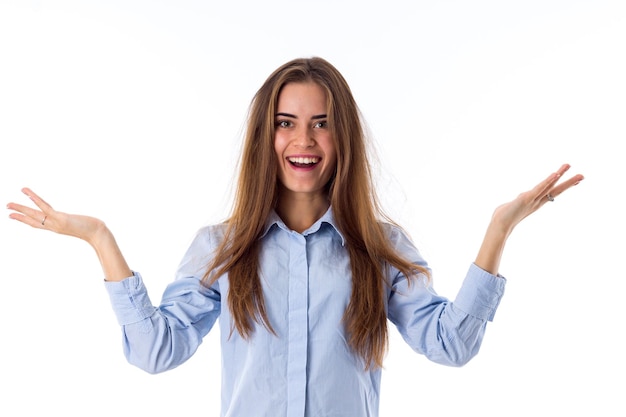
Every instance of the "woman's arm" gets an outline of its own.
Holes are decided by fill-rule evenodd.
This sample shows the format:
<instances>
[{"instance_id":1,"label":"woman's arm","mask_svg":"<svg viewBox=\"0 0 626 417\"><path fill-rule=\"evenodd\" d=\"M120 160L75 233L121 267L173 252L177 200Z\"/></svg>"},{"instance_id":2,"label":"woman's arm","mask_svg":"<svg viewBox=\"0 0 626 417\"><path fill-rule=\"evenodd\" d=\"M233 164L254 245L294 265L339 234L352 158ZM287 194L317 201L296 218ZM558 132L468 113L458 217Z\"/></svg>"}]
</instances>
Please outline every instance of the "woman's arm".
<instances>
[{"instance_id":1,"label":"woman's arm","mask_svg":"<svg viewBox=\"0 0 626 417\"><path fill-rule=\"evenodd\" d=\"M61 234L76 237L85 241L93 247L97 254L103 269L106 281L120 281L131 276L132 272L128 266L113 235L104 222L96 218L86 216L69 214L57 211L30 189L24 187L22 191L32 200L39 210L15 203L8 203L7 208L14 211L8 217L35 228L49 230Z\"/></svg>"},{"instance_id":2,"label":"woman's arm","mask_svg":"<svg viewBox=\"0 0 626 417\"><path fill-rule=\"evenodd\" d=\"M562 175L571 167L565 163L554 173L530 190L519 194L517 198L496 208L494 212L475 261L477 266L494 275L498 274L500 262L506 241L517 224L544 205L584 179L583 175L578 174L561 183L557 184Z\"/></svg>"}]
</instances>

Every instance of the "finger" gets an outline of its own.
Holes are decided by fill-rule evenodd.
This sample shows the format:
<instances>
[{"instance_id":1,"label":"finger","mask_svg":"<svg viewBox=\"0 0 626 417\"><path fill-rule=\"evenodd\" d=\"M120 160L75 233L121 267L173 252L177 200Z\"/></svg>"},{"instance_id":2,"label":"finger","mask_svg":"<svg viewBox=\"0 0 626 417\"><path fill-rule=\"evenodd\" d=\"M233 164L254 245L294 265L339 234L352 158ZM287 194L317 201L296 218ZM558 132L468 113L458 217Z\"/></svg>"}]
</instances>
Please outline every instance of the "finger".
<instances>
[{"instance_id":1,"label":"finger","mask_svg":"<svg viewBox=\"0 0 626 417\"><path fill-rule=\"evenodd\" d=\"M578 174L573 176L567 180L557 185L551 190L549 191L552 196L555 197L561 194L565 191L573 186L577 185L578 183L584 179L584 175Z\"/></svg>"},{"instance_id":2,"label":"finger","mask_svg":"<svg viewBox=\"0 0 626 417\"><path fill-rule=\"evenodd\" d=\"M535 201L544 202L550 200L546 197L554 187L554 186L565 172L569 169L569 164L564 164L555 172L554 172L534 187L531 191Z\"/></svg>"},{"instance_id":3,"label":"finger","mask_svg":"<svg viewBox=\"0 0 626 417\"><path fill-rule=\"evenodd\" d=\"M559 176L560 177L568 170L570 169L570 165L568 164L563 164L557 171L557 173Z\"/></svg>"},{"instance_id":4,"label":"finger","mask_svg":"<svg viewBox=\"0 0 626 417\"><path fill-rule=\"evenodd\" d=\"M45 228L45 222L48 218L44 215L41 220L28 216L24 215L20 213L11 213L9 216L11 219L19 221L34 228L43 229Z\"/></svg>"},{"instance_id":5,"label":"finger","mask_svg":"<svg viewBox=\"0 0 626 417\"><path fill-rule=\"evenodd\" d=\"M17 220L34 227L42 228L45 224L45 220L47 219L47 215L41 211L25 206L19 204L13 203L9 203L6 207L14 211L17 213L12 213L8 216L15 220Z\"/></svg>"},{"instance_id":6,"label":"finger","mask_svg":"<svg viewBox=\"0 0 626 417\"><path fill-rule=\"evenodd\" d=\"M543 189L536 197L540 199L545 199L545 201L553 201L555 197L571 186L576 184L582 180L583 176L579 174L556 186L557 183L562 177L571 167L569 164L563 164L558 170L541 183L543 185ZM542 188L538 186L537 188Z\"/></svg>"},{"instance_id":7,"label":"finger","mask_svg":"<svg viewBox=\"0 0 626 417\"><path fill-rule=\"evenodd\" d=\"M22 189L22 192L26 195L40 208L42 212L47 213L52 210L52 207L45 201L30 189L26 187Z\"/></svg>"}]
</instances>

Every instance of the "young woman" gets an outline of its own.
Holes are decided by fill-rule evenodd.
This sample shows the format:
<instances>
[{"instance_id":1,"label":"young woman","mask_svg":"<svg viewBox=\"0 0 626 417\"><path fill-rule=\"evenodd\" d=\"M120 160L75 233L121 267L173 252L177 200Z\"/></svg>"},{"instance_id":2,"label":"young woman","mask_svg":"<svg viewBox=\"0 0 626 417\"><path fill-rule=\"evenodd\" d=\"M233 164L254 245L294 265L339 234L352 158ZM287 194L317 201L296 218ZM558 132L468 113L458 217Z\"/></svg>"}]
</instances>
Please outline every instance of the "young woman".
<instances>
[{"instance_id":1,"label":"young woman","mask_svg":"<svg viewBox=\"0 0 626 417\"><path fill-rule=\"evenodd\" d=\"M131 363L153 373L169 370L188 360L219 317L222 357L222 416L377 416L382 365L388 338L387 321L392 321L411 348L438 363L462 366L478 352L487 322L492 319L502 296L506 280L497 271L506 240L517 223L583 179L580 174L558 183L570 166L564 165L536 186L495 210L482 244L454 301L436 294L431 285L429 267L404 231L381 212L373 190L360 115L346 80L330 63L318 58L289 61L271 74L252 100L233 211L227 222L201 228L180 264L175 280L167 288L159 306L152 305L140 274L129 268L110 230L98 219L56 211L31 190L23 190L39 209L9 203L10 217L28 225L83 239L94 248L102 265L110 297L124 336L126 356Z\"/></svg>"}]
</instances>

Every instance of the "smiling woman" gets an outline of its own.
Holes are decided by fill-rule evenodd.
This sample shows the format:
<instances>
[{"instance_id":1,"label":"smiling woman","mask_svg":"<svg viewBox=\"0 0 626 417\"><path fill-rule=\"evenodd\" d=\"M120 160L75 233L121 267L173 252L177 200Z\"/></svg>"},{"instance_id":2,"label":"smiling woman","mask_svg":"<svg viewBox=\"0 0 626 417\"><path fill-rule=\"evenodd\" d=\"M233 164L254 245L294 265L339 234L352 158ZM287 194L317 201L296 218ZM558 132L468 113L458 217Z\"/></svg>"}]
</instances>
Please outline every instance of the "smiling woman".
<instances>
[{"instance_id":1,"label":"smiling woman","mask_svg":"<svg viewBox=\"0 0 626 417\"><path fill-rule=\"evenodd\" d=\"M381 371L388 342L388 321L394 324L409 347L440 365L463 366L478 353L488 321L492 320L504 292L505 280L498 272L506 240L519 222L584 179L580 174L562 180L570 165L564 164L538 184L495 209L474 262L470 263L460 290L453 301L434 292L430 268L406 232L382 212L373 187L361 115L346 81L337 69L326 60L316 57L291 60L278 68L268 77L252 100L232 213L226 222L201 228L181 261L174 282L167 286L160 305L151 303L142 275L129 267L110 230L101 219L57 211L30 189L23 190L37 208L9 202L10 217L29 226L83 239L93 247L105 272L106 286L123 335L124 351L129 362L152 374L173 369L190 359L219 318L222 361L222 416L291 416L378 417Z\"/></svg>"}]
</instances>

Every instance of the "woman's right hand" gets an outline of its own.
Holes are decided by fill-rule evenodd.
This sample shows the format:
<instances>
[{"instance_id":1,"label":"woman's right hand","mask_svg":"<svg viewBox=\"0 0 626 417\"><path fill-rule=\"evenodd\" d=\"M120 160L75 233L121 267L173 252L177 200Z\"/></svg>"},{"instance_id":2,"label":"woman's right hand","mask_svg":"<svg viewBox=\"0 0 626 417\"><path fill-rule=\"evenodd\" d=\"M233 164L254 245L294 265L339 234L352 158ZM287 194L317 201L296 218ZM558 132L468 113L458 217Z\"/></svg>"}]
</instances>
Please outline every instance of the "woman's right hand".
<instances>
[{"instance_id":1,"label":"woman's right hand","mask_svg":"<svg viewBox=\"0 0 626 417\"><path fill-rule=\"evenodd\" d=\"M28 188L23 188L22 192L29 197L38 208L36 209L16 203L9 203L6 208L15 211L9 215L10 218L21 222L34 228L49 230L61 234L76 237L86 241L92 245L94 245L96 238L100 232L103 232L106 228L103 222L96 218L86 216L70 214L54 210L51 206L34 192Z\"/></svg>"},{"instance_id":2,"label":"woman's right hand","mask_svg":"<svg viewBox=\"0 0 626 417\"><path fill-rule=\"evenodd\" d=\"M70 214L54 210L49 204L28 188L21 189L33 202L39 208L37 209L15 203L8 203L7 208L14 211L8 217L21 222L34 228L49 230L61 234L79 238L89 243L95 249L101 264L107 281L120 281L132 275L132 274L112 234L103 221L93 217Z\"/></svg>"}]
</instances>

